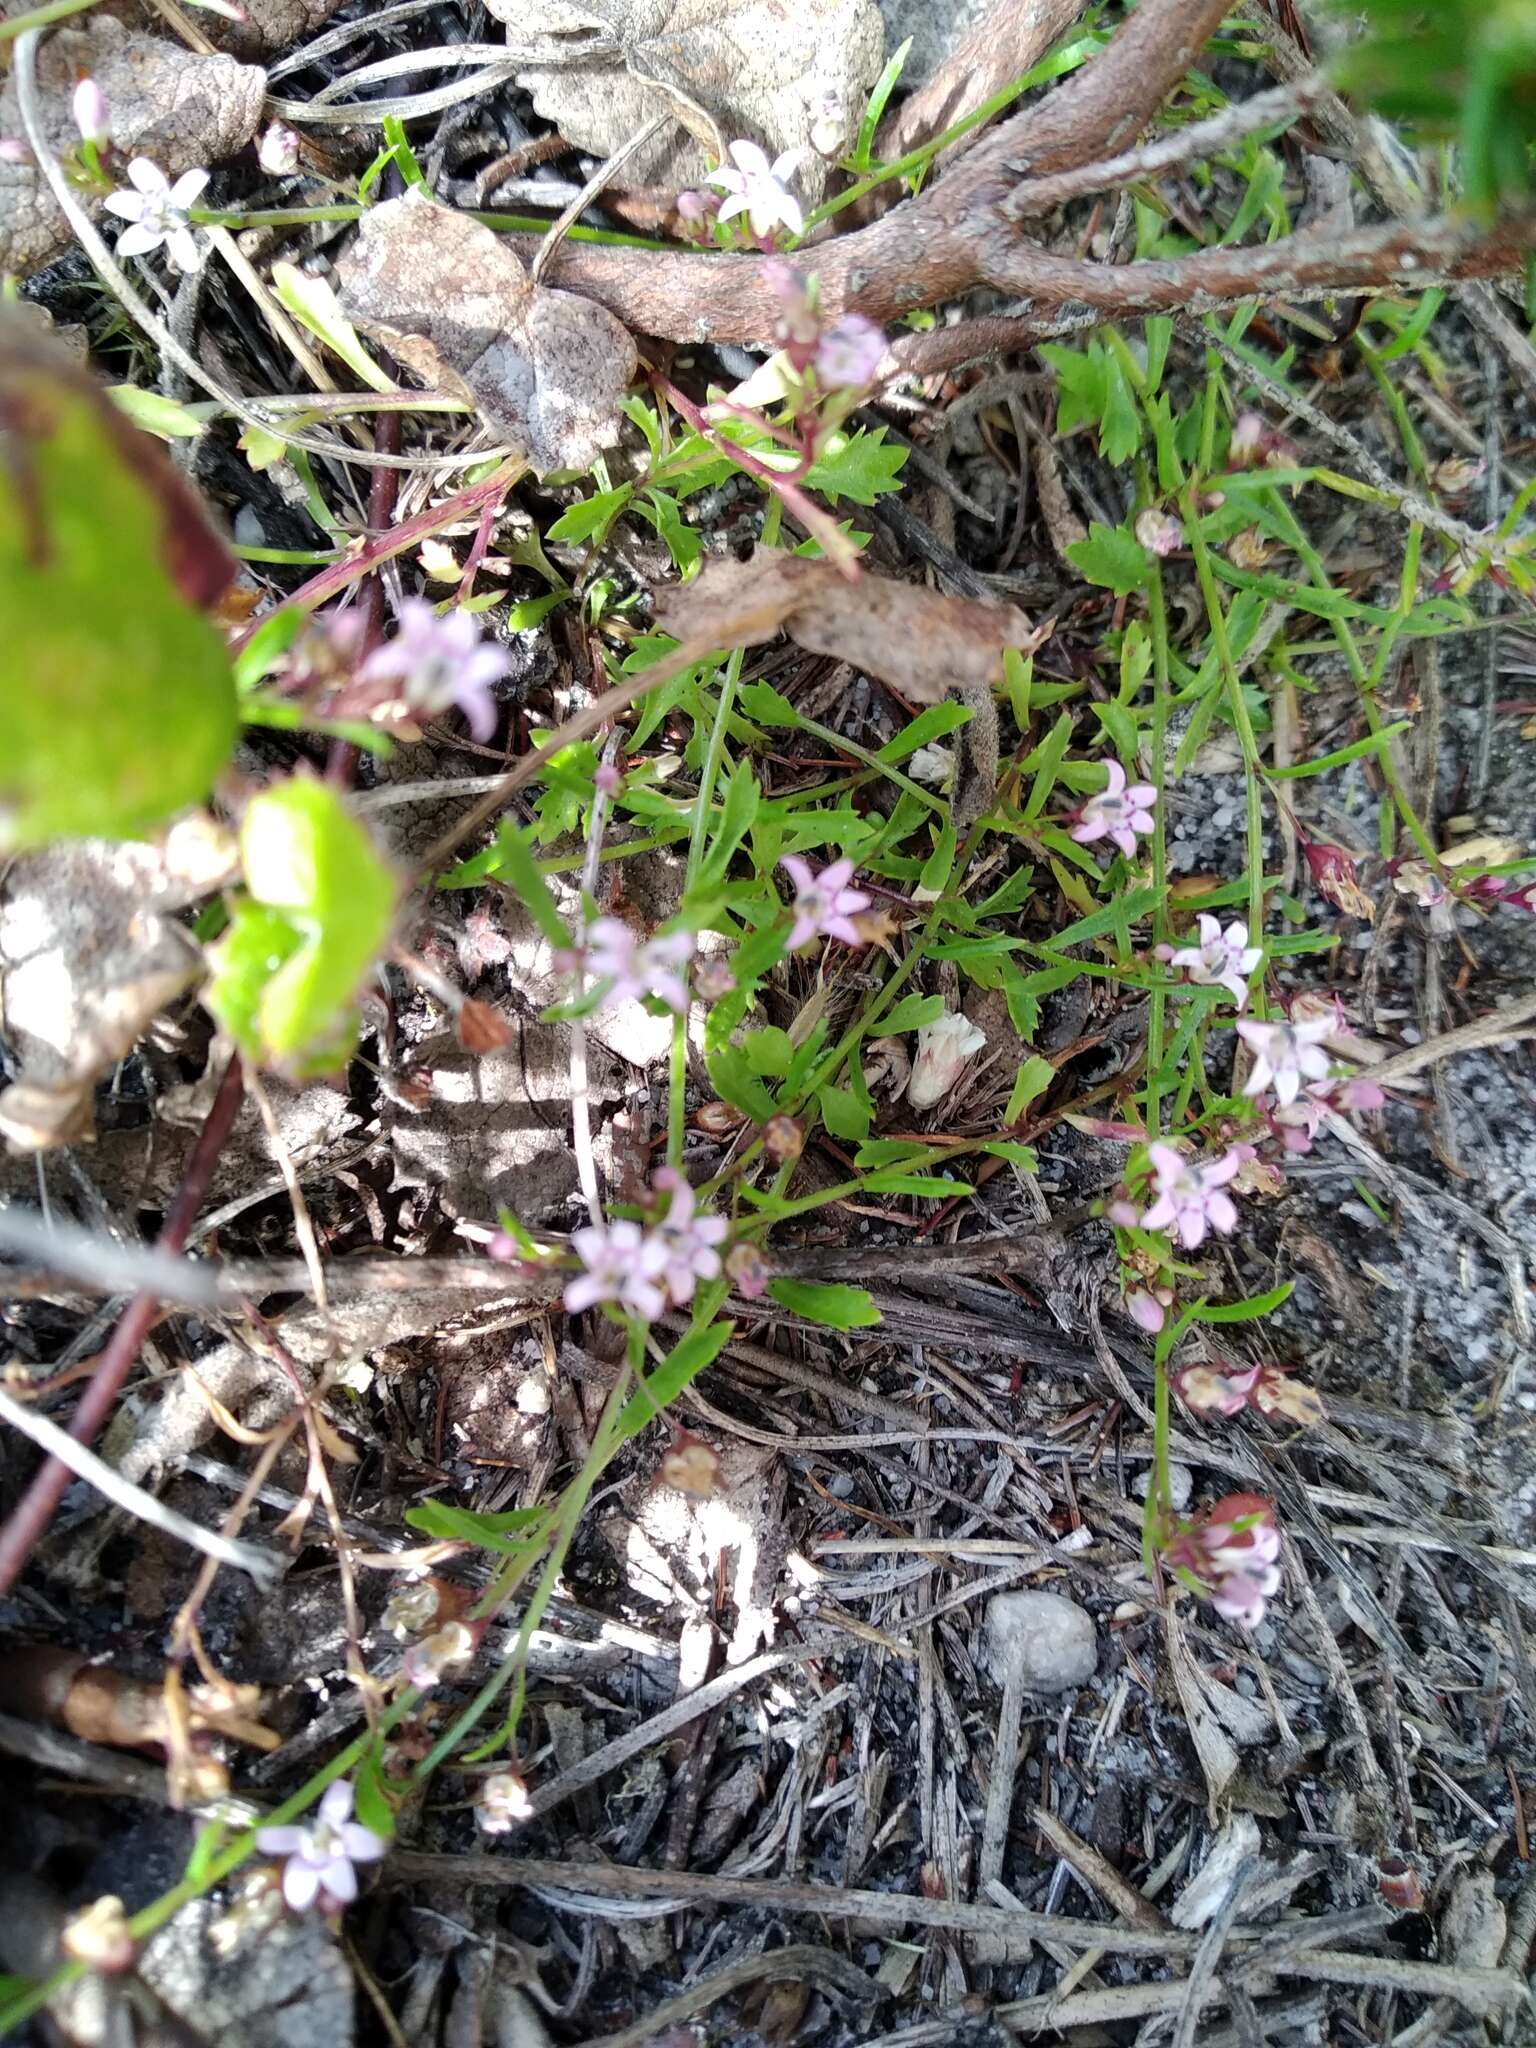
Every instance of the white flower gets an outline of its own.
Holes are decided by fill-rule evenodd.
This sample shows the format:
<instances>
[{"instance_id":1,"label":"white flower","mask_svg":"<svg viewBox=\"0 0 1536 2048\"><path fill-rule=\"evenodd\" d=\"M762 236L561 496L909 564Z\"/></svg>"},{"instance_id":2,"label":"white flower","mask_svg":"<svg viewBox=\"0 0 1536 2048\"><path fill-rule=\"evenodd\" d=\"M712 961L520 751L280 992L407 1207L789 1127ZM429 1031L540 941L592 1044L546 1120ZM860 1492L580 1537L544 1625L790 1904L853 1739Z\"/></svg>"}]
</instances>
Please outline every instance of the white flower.
<instances>
[{"instance_id":1,"label":"white flower","mask_svg":"<svg viewBox=\"0 0 1536 2048\"><path fill-rule=\"evenodd\" d=\"M945 791L952 783L954 771L953 757L948 749L929 744L921 746L913 752L908 763L908 772L913 779Z\"/></svg>"},{"instance_id":2,"label":"white flower","mask_svg":"<svg viewBox=\"0 0 1536 2048\"><path fill-rule=\"evenodd\" d=\"M141 156L129 162L126 172L135 190L114 192L106 198L105 207L130 223L118 236L117 253L121 256L144 255L164 244L175 267L184 272L196 271L202 262L202 251L188 221L188 213L207 184L210 173L201 169L188 170L172 184L157 164Z\"/></svg>"},{"instance_id":3,"label":"white flower","mask_svg":"<svg viewBox=\"0 0 1536 2048\"><path fill-rule=\"evenodd\" d=\"M270 175L277 176L292 175L298 168L300 139L296 130L281 121L273 120L263 132L258 143L258 161L262 169Z\"/></svg>"},{"instance_id":4,"label":"white flower","mask_svg":"<svg viewBox=\"0 0 1536 2048\"><path fill-rule=\"evenodd\" d=\"M1199 944L1168 951L1170 964L1185 971L1194 984L1226 987L1240 1009L1247 1003L1247 979L1263 958L1261 948L1249 947L1247 925L1239 920L1231 923L1223 934L1218 918L1202 913L1198 920Z\"/></svg>"},{"instance_id":5,"label":"white flower","mask_svg":"<svg viewBox=\"0 0 1536 2048\"><path fill-rule=\"evenodd\" d=\"M770 163L765 151L754 142L739 139L728 146L732 165L723 165L710 175L709 182L719 186L729 194L717 216L722 223L744 212L748 215L754 236L766 241L780 224L797 235L803 232L804 220L800 204L785 182L798 161L799 151L785 151Z\"/></svg>"},{"instance_id":6,"label":"white flower","mask_svg":"<svg viewBox=\"0 0 1536 2048\"><path fill-rule=\"evenodd\" d=\"M1330 1061L1321 1044L1337 1028L1332 1017L1292 1022L1238 1021L1236 1030L1255 1052L1255 1062L1242 1093L1255 1097L1272 1085L1278 1104L1284 1109L1297 1099L1303 1080L1320 1081L1328 1075Z\"/></svg>"},{"instance_id":7,"label":"white flower","mask_svg":"<svg viewBox=\"0 0 1536 2048\"><path fill-rule=\"evenodd\" d=\"M986 1033L963 1013L945 1013L932 1023L920 1027L917 1036L917 1053L907 1091L908 1104L920 1111L934 1106L951 1091L966 1060L986 1044Z\"/></svg>"}]
</instances>

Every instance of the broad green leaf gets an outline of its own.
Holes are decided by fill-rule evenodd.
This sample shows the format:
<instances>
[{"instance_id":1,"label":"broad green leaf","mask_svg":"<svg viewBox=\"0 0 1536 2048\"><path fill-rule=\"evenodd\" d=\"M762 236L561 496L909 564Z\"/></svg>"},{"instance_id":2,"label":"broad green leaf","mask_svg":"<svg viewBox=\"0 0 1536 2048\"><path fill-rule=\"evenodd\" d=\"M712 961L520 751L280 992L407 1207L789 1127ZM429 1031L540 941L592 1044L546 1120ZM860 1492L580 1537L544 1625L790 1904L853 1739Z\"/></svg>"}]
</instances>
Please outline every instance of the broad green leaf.
<instances>
[{"instance_id":1,"label":"broad green leaf","mask_svg":"<svg viewBox=\"0 0 1536 2048\"><path fill-rule=\"evenodd\" d=\"M215 974L206 996L208 1007L242 1047L257 1059L305 1073L327 1072L345 1061L355 1040L355 997L387 941L394 914L397 880L333 789L313 777L299 775L253 797L242 820L240 843L248 899L238 904L229 935L209 951Z\"/></svg>"},{"instance_id":2,"label":"broad green leaf","mask_svg":"<svg viewBox=\"0 0 1536 2048\"><path fill-rule=\"evenodd\" d=\"M1069 544L1065 551L1069 559L1088 582L1110 589L1118 595L1128 595L1144 587L1147 573L1147 552L1134 536L1123 528L1110 528L1096 521L1091 523L1089 537L1082 541Z\"/></svg>"},{"instance_id":3,"label":"broad green leaf","mask_svg":"<svg viewBox=\"0 0 1536 2048\"><path fill-rule=\"evenodd\" d=\"M746 1035L742 1042L741 1050L751 1073L759 1077L781 1077L787 1074L795 1050L787 1032L778 1026L765 1026Z\"/></svg>"},{"instance_id":4,"label":"broad green leaf","mask_svg":"<svg viewBox=\"0 0 1536 2048\"><path fill-rule=\"evenodd\" d=\"M198 608L227 586L234 564L203 518L202 508L156 442L134 429L94 381L0 305L0 624L0 856L69 836L133 837L205 797L230 758L238 728L230 658L219 634Z\"/></svg>"},{"instance_id":5,"label":"broad green leaf","mask_svg":"<svg viewBox=\"0 0 1536 2048\"><path fill-rule=\"evenodd\" d=\"M817 1101L824 1125L831 1136L845 1142L857 1142L867 1137L872 1121L871 1109L853 1091L829 1085L818 1091Z\"/></svg>"},{"instance_id":6,"label":"broad green leaf","mask_svg":"<svg viewBox=\"0 0 1536 2048\"><path fill-rule=\"evenodd\" d=\"M792 703L769 684L758 681L742 685L737 694L743 711L758 724L770 728L793 729L802 722Z\"/></svg>"},{"instance_id":7,"label":"broad green leaf","mask_svg":"<svg viewBox=\"0 0 1536 2048\"><path fill-rule=\"evenodd\" d=\"M544 540L577 544L602 536L628 503L633 493L633 487L627 484L606 491L599 491L569 507L546 531Z\"/></svg>"},{"instance_id":8,"label":"broad green leaf","mask_svg":"<svg viewBox=\"0 0 1536 2048\"><path fill-rule=\"evenodd\" d=\"M642 1384L626 1404L618 1419L619 1442L629 1441L662 1413L715 1358L734 1334L735 1324L728 1322L709 1322L688 1332L656 1370ZM726 1292L723 1282L713 1291L716 1307Z\"/></svg>"},{"instance_id":9,"label":"broad green leaf","mask_svg":"<svg viewBox=\"0 0 1536 2048\"><path fill-rule=\"evenodd\" d=\"M816 1324L839 1330L847 1330L875 1325L881 1321L881 1315L867 1290L846 1285L820 1284L777 1278L769 1281L768 1292L782 1306Z\"/></svg>"},{"instance_id":10,"label":"broad green leaf","mask_svg":"<svg viewBox=\"0 0 1536 2048\"><path fill-rule=\"evenodd\" d=\"M279 302L377 393L394 393L400 388L367 352L327 280L302 271L291 263L280 261L272 265L273 291Z\"/></svg>"},{"instance_id":11,"label":"broad green leaf","mask_svg":"<svg viewBox=\"0 0 1536 2048\"><path fill-rule=\"evenodd\" d=\"M1010 1126L1017 1123L1031 1103L1046 1091L1055 1080L1055 1070L1050 1061L1036 1053L1020 1064L1003 1117L1004 1124Z\"/></svg>"},{"instance_id":12,"label":"broad green leaf","mask_svg":"<svg viewBox=\"0 0 1536 2048\"><path fill-rule=\"evenodd\" d=\"M779 1112L777 1104L751 1069L744 1054L738 1049L728 1045L708 1055L707 1066L714 1089L720 1098L757 1123L765 1123Z\"/></svg>"},{"instance_id":13,"label":"broad green leaf","mask_svg":"<svg viewBox=\"0 0 1536 2048\"><path fill-rule=\"evenodd\" d=\"M803 479L804 486L825 495L834 505L845 499L860 505L872 505L882 496L900 489L900 473L907 460L907 449L887 441L885 427L872 430L860 429L850 436L837 433L829 436L824 450Z\"/></svg>"},{"instance_id":14,"label":"broad green leaf","mask_svg":"<svg viewBox=\"0 0 1536 2048\"><path fill-rule=\"evenodd\" d=\"M875 758L884 764L895 765L920 748L948 735L969 722L973 715L970 707L950 700L925 708L901 733L876 751Z\"/></svg>"},{"instance_id":15,"label":"broad green leaf","mask_svg":"<svg viewBox=\"0 0 1536 2048\"><path fill-rule=\"evenodd\" d=\"M882 1036L912 1031L933 1023L943 1014L945 1005L942 995L909 994L899 1000L879 1022L878 1029Z\"/></svg>"},{"instance_id":16,"label":"broad green leaf","mask_svg":"<svg viewBox=\"0 0 1536 2048\"><path fill-rule=\"evenodd\" d=\"M1142 434L1141 419L1123 367L1113 351L1108 351L1105 365L1105 399L1099 434L1100 454L1109 462L1120 466L1128 462L1140 446Z\"/></svg>"},{"instance_id":17,"label":"broad green leaf","mask_svg":"<svg viewBox=\"0 0 1536 2048\"><path fill-rule=\"evenodd\" d=\"M698 886L702 889L716 889L723 884L732 858L756 818L762 799L761 787L751 760L745 756L738 763L727 784L722 800L721 815L711 834L707 855L700 869Z\"/></svg>"}]
</instances>

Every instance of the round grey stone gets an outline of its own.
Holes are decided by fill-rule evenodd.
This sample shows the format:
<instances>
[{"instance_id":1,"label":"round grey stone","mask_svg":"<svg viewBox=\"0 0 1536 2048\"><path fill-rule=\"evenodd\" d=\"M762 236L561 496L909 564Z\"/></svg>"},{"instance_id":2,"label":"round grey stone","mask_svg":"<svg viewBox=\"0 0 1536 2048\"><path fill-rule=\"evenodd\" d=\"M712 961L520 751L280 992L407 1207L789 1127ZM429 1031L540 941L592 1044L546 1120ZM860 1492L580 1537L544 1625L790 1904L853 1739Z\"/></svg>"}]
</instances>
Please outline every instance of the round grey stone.
<instances>
[{"instance_id":1,"label":"round grey stone","mask_svg":"<svg viewBox=\"0 0 1536 2048\"><path fill-rule=\"evenodd\" d=\"M1055 1694L1089 1681L1097 1667L1096 1626L1087 1611L1070 1599L1050 1591L1004 1592L994 1597L987 1610L986 1653L995 1679L1002 1686L1016 1669L1030 1691Z\"/></svg>"}]
</instances>

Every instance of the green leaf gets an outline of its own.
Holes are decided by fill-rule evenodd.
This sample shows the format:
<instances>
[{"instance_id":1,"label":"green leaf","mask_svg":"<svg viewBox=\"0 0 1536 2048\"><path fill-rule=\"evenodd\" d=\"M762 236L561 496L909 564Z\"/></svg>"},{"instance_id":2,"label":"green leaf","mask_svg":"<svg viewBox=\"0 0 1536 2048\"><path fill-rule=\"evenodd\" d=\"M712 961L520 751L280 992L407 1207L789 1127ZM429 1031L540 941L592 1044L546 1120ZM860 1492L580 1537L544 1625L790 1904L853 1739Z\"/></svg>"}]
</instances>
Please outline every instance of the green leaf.
<instances>
[{"instance_id":1,"label":"green leaf","mask_svg":"<svg viewBox=\"0 0 1536 2048\"><path fill-rule=\"evenodd\" d=\"M1053 344L1044 344L1036 351L1056 369L1058 388L1057 433L1064 437L1082 424L1098 425L1103 416L1107 397L1107 363L1102 343L1094 343L1087 352Z\"/></svg>"},{"instance_id":2,"label":"green leaf","mask_svg":"<svg viewBox=\"0 0 1536 2048\"><path fill-rule=\"evenodd\" d=\"M1208 1324L1230 1324L1257 1320L1271 1313L1289 1298L1294 1289L1294 1282L1286 1281L1262 1295L1230 1304L1214 1306L1201 1304L1194 1311L1194 1319Z\"/></svg>"},{"instance_id":3,"label":"green leaf","mask_svg":"<svg viewBox=\"0 0 1536 2048\"><path fill-rule=\"evenodd\" d=\"M852 169L861 173L869 170L874 139L887 103L899 79L912 46L912 39L909 35L897 48L885 65L872 90L862 118L851 161Z\"/></svg>"},{"instance_id":4,"label":"green leaf","mask_svg":"<svg viewBox=\"0 0 1536 2048\"><path fill-rule=\"evenodd\" d=\"M1068 558L1088 582L1110 589L1118 595L1128 595L1142 588L1148 574L1146 549L1125 528L1110 528L1096 521L1091 523L1088 539L1068 545L1065 551Z\"/></svg>"},{"instance_id":5,"label":"green leaf","mask_svg":"<svg viewBox=\"0 0 1536 2048\"><path fill-rule=\"evenodd\" d=\"M801 722L793 704L769 684L759 681L742 685L737 694L743 711L757 723L770 728L793 729Z\"/></svg>"},{"instance_id":6,"label":"green leaf","mask_svg":"<svg viewBox=\"0 0 1536 2048\"><path fill-rule=\"evenodd\" d=\"M894 1169L874 1173L866 1181L865 1192L872 1194L897 1194L939 1200L968 1195L974 1192L972 1185L961 1180L907 1173Z\"/></svg>"},{"instance_id":7,"label":"green leaf","mask_svg":"<svg viewBox=\"0 0 1536 2048\"><path fill-rule=\"evenodd\" d=\"M1063 711L1042 743L1034 749L1023 765L1025 772L1033 770L1034 778L1030 793L1021 814L1021 820L1026 826L1038 818L1053 790L1073 734L1073 715Z\"/></svg>"},{"instance_id":8,"label":"green leaf","mask_svg":"<svg viewBox=\"0 0 1536 2048\"><path fill-rule=\"evenodd\" d=\"M251 799L241 824L240 845L248 899L237 906L229 935L209 951L215 974L205 999L212 1013L252 1056L306 1073L329 1071L348 1057L355 1035L354 998L390 935L397 891L397 880L332 787L303 775L269 788Z\"/></svg>"},{"instance_id":9,"label":"green leaf","mask_svg":"<svg viewBox=\"0 0 1536 2048\"><path fill-rule=\"evenodd\" d=\"M875 430L861 429L848 436L837 433L829 436L825 449L803 479L804 486L823 494L835 505L845 498L854 503L869 506L884 495L900 490L899 474L907 460L908 451L898 444L888 443L884 426Z\"/></svg>"},{"instance_id":10,"label":"green leaf","mask_svg":"<svg viewBox=\"0 0 1536 2048\"><path fill-rule=\"evenodd\" d=\"M435 1498L421 1501L403 1510L406 1525L437 1541L461 1541L502 1555L517 1554L527 1546L508 1539L527 1532L547 1521L547 1511L536 1507L493 1513L475 1512Z\"/></svg>"},{"instance_id":11,"label":"green leaf","mask_svg":"<svg viewBox=\"0 0 1536 2048\"><path fill-rule=\"evenodd\" d=\"M903 731L876 751L874 758L886 765L895 765L922 747L946 736L968 723L973 715L971 708L951 699L924 709Z\"/></svg>"},{"instance_id":12,"label":"green leaf","mask_svg":"<svg viewBox=\"0 0 1536 2048\"><path fill-rule=\"evenodd\" d=\"M393 393L400 389L367 352L327 280L304 272L291 263L279 261L272 265L272 288L279 302L376 392Z\"/></svg>"},{"instance_id":13,"label":"green leaf","mask_svg":"<svg viewBox=\"0 0 1536 2048\"><path fill-rule=\"evenodd\" d=\"M1030 1104L1046 1091L1055 1080L1055 1070L1050 1061L1037 1054L1031 1056L1019 1066L1003 1118L1004 1124L1011 1126L1019 1121Z\"/></svg>"},{"instance_id":14,"label":"green leaf","mask_svg":"<svg viewBox=\"0 0 1536 2048\"><path fill-rule=\"evenodd\" d=\"M759 1077L781 1077L787 1074L796 1049L785 1030L775 1026L765 1026L746 1035L742 1042L741 1051L752 1074Z\"/></svg>"},{"instance_id":15,"label":"green leaf","mask_svg":"<svg viewBox=\"0 0 1536 2048\"><path fill-rule=\"evenodd\" d=\"M752 762L744 756L737 764L725 789L719 823L713 829L706 857L700 869L697 887L701 890L715 890L723 884L732 858L754 822L762 801L762 791Z\"/></svg>"},{"instance_id":16,"label":"green leaf","mask_svg":"<svg viewBox=\"0 0 1536 2048\"><path fill-rule=\"evenodd\" d=\"M634 494L632 486L625 484L606 491L599 491L569 507L545 532L545 541L578 543L603 536Z\"/></svg>"},{"instance_id":17,"label":"green leaf","mask_svg":"<svg viewBox=\"0 0 1536 2048\"><path fill-rule=\"evenodd\" d=\"M871 1326L881 1322L881 1315L867 1290L844 1285L820 1284L778 1278L770 1280L767 1291L779 1304L809 1321L829 1328L844 1330Z\"/></svg>"},{"instance_id":18,"label":"green leaf","mask_svg":"<svg viewBox=\"0 0 1536 2048\"><path fill-rule=\"evenodd\" d=\"M950 819L944 825L938 836L933 852L924 863L919 880L919 890L927 893L923 900L934 900L943 894L953 869L957 850L957 834L953 823Z\"/></svg>"},{"instance_id":19,"label":"green leaf","mask_svg":"<svg viewBox=\"0 0 1536 2048\"><path fill-rule=\"evenodd\" d=\"M735 1324L728 1322L710 1322L689 1331L657 1369L641 1385L622 1410L617 1423L619 1444L631 1439L653 1421L713 1362L734 1334ZM716 1290L717 1305L725 1292L723 1286Z\"/></svg>"},{"instance_id":20,"label":"green leaf","mask_svg":"<svg viewBox=\"0 0 1536 2048\"><path fill-rule=\"evenodd\" d=\"M68 836L133 837L205 797L230 757L238 730L231 661L219 633L197 608L227 586L234 564L205 521L200 505L157 443L132 427L98 385L0 304L0 707L0 856Z\"/></svg>"},{"instance_id":21,"label":"green leaf","mask_svg":"<svg viewBox=\"0 0 1536 2048\"><path fill-rule=\"evenodd\" d=\"M898 1001L880 1021L878 1028L881 1036L917 1030L936 1021L944 1012L944 1000L942 995L909 994Z\"/></svg>"},{"instance_id":22,"label":"green leaf","mask_svg":"<svg viewBox=\"0 0 1536 2048\"><path fill-rule=\"evenodd\" d=\"M1013 1141L995 1140L982 1143L979 1148L983 1153L998 1157L1018 1166L1024 1171L1034 1173L1038 1168L1038 1157L1033 1148Z\"/></svg>"},{"instance_id":23,"label":"green leaf","mask_svg":"<svg viewBox=\"0 0 1536 2048\"><path fill-rule=\"evenodd\" d=\"M1062 952L1073 946L1083 944L1108 932L1123 932L1133 923L1150 914L1164 893L1153 884L1127 891L1108 904L1052 936L1052 950Z\"/></svg>"},{"instance_id":24,"label":"green leaf","mask_svg":"<svg viewBox=\"0 0 1536 2048\"><path fill-rule=\"evenodd\" d=\"M676 568L685 576L702 558L703 540L699 530L683 521L677 502L670 494L652 489L633 500L630 509L650 523L661 537Z\"/></svg>"},{"instance_id":25,"label":"green leaf","mask_svg":"<svg viewBox=\"0 0 1536 2048\"><path fill-rule=\"evenodd\" d=\"M536 627L557 607L568 600L572 593L563 589L514 602L509 608L507 626L510 631L524 631Z\"/></svg>"},{"instance_id":26,"label":"green leaf","mask_svg":"<svg viewBox=\"0 0 1536 2048\"><path fill-rule=\"evenodd\" d=\"M827 1085L818 1092L817 1100L824 1125L831 1136L845 1142L857 1142L867 1137L872 1121L871 1109L853 1091Z\"/></svg>"},{"instance_id":27,"label":"green leaf","mask_svg":"<svg viewBox=\"0 0 1536 2048\"><path fill-rule=\"evenodd\" d=\"M108 395L134 425L161 438L197 438L206 431L207 421L200 413L159 393L129 384L107 386Z\"/></svg>"},{"instance_id":28,"label":"green leaf","mask_svg":"<svg viewBox=\"0 0 1536 2048\"><path fill-rule=\"evenodd\" d=\"M751 1069L744 1054L737 1048L726 1045L708 1056L707 1065L712 1084L720 1098L757 1123L765 1123L779 1112L777 1104Z\"/></svg>"},{"instance_id":29,"label":"green leaf","mask_svg":"<svg viewBox=\"0 0 1536 2048\"><path fill-rule=\"evenodd\" d=\"M1100 420L1099 449L1104 459L1117 465L1128 463L1140 446L1142 435L1141 418L1123 368L1116 354L1111 350L1106 356L1104 409Z\"/></svg>"}]
</instances>

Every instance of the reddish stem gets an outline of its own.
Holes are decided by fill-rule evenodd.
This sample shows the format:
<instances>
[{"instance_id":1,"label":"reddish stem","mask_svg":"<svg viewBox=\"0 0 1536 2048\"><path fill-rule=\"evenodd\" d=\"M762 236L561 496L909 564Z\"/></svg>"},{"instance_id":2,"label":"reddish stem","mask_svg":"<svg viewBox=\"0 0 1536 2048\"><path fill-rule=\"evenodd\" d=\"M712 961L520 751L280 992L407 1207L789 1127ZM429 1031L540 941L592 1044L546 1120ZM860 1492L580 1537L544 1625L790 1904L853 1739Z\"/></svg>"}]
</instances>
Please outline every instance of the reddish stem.
<instances>
[{"instance_id":1,"label":"reddish stem","mask_svg":"<svg viewBox=\"0 0 1536 2048\"><path fill-rule=\"evenodd\" d=\"M157 1249L178 1255L183 1251L208 1190L214 1170L243 1098L243 1077L240 1059L232 1057L195 1145L157 1242ZM90 1443L106 1421L160 1308L158 1296L142 1291L131 1299L115 1326L69 1425L69 1432L78 1442ZM45 1461L0 1533L0 1597L10 1592L75 1474L56 1457Z\"/></svg>"},{"instance_id":2,"label":"reddish stem","mask_svg":"<svg viewBox=\"0 0 1536 2048\"><path fill-rule=\"evenodd\" d=\"M654 380L655 386L696 432L727 454L736 464L780 496L784 504L821 545L827 557L849 581L858 581L860 573L857 551L829 515L814 504L799 486L717 431L698 408L668 381L659 377Z\"/></svg>"},{"instance_id":3,"label":"reddish stem","mask_svg":"<svg viewBox=\"0 0 1536 2048\"><path fill-rule=\"evenodd\" d=\"M367 513L367 529L370 539L382 536L389 530L396 506L401 472L392 466L381 466L372 472ZM369 578L362 597L365 625L357 656L359 665L379 642L382 633L385 583L377 570ZM350 789L355 773L359 750L354 743L340 738L333 740L327 757L326 778L335 788ZM401 445L402 419L399 413L386 411L380 416L376 430L378 451L397 455Z\"/></svg>"},{"instance_id":4,"label":"reddish stem","mask_svg":"<svg viewBox=\"0 0 1536 2048\"><path fill-rule=\"evenodd\" d=\"M363 579L383 561L406 552L422 540L499 499L524 471L527 465L511 457L487 477L384 534L373 536L355 553L318 571L276 609L299 607L309 611ZM268 611L241 631L231 645L235 652L274 614Z\"/></svg>"}]
</instances>

